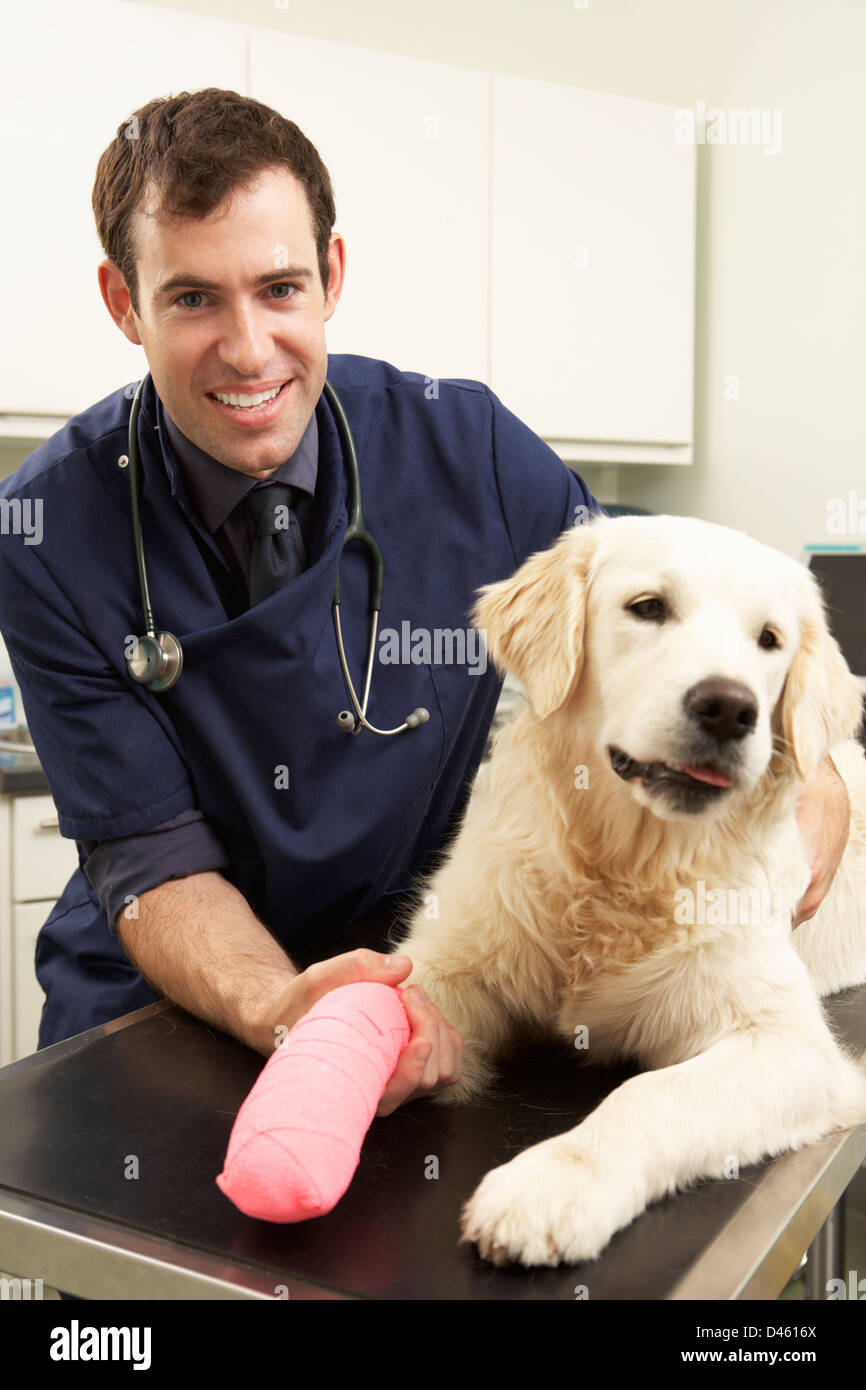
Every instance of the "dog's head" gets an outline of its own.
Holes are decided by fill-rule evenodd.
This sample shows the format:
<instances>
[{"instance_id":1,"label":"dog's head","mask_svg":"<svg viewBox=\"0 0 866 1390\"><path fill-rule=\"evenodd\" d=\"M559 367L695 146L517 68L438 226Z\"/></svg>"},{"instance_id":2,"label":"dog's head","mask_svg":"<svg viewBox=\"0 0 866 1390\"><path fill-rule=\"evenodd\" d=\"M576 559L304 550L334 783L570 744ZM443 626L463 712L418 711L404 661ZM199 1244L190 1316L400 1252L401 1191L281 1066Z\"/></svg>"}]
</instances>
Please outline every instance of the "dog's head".
<instances>
[{"instance_id":1,"label":"dog's head","mask_svg":"<svg viewBox=\"0 0 866 1390\"><path fill-rule=\"evenodd\" d=\"M737 530L694 519L671 516L598 518L565 532L549 550L532 555L511 578L484 587L471 615L498 670L510 671L525 687L536 718L573 719L606 768L640 802L665 820L711 814L738 795L749 793L771 765L787 768L808 784L832 744L855 735L862 717L862 695L829 631L820 590L806 567Z\"/></svg>"}]
</instances>

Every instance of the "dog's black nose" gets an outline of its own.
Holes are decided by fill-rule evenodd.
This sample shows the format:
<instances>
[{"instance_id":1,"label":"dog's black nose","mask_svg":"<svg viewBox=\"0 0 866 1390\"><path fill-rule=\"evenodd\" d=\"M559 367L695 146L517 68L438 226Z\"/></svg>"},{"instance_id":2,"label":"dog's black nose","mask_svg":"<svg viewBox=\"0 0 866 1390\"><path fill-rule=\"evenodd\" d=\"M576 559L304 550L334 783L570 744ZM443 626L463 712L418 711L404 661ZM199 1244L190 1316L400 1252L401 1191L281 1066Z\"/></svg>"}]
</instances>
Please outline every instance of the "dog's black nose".
<instances>
[{"instance_id":1,"label":"dog's black nose","mask_svg":"<svg viewBox=\"0 0 866 1390\"><path fill-rule=\"evenodd\" d=\"M699 723L702 729L720 742L740 739L753 730L757 721L758 709L755 697L744 685L725 678L711 677L697 683L684 695L684 703L689 715Z\"/></svg>"}]
</instances>

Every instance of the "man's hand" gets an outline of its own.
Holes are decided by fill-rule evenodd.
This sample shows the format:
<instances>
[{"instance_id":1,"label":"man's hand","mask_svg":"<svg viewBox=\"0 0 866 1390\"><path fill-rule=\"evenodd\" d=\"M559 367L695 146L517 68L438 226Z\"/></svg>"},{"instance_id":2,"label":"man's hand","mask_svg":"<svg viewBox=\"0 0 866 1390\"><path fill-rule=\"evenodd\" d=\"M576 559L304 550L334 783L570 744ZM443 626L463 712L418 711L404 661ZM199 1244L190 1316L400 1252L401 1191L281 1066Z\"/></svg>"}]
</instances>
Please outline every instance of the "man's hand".
<instances>
[{"instance_id":1,"label":"man's hand","mask_svg":"<svg viewBox=\"0 0 866 1390\"><path fill-rule=\"evenodd\" d=\"M418 986L413 985L400 991L411 1029L411 1036L383 1093L375 1115L385 1117L407 1101L430 1094L456 1082L460 1077L463 1055L463 1038L426 997ZM397 986L412 970L412 961L404 955L384 955L363 947L313 964L287 981L279 997L267 1010L267 1021L260 1032L261 1044L257 1049L268 1055L285 1037L287 1032L329 991L343 985L364 981L374 981Z\"/></svg>"},{"instance_id":2,"label":"man's hand","mask_svg":"<svg viewBox=\"0 0 866 1390\"><path fill-rule=\"evenodd\" d=\"M794 928L813 917L828 891L842 858L848 837L850 818L850 805L846 787L831 759L827 757L821 765L815 780L808 789L800 782L799 787L801 798L796 812L798 827L812 873L810 884L798 906L793 923Z\"/></svg>"},{"instance_id":3,"label":"man's hand","mask_svg":"<svg viewBox=\"0 0 866 1390\"><path fill-rule=\"evenodd\" d=\"M376 1113L378 1117L389 1115L402 1104L443 1089L460 1079L463 1056L463 1038L431 1002L418 985L412 985L402 991L402 998L412 1030L411 1038L401 1056L384 1092ZM411 965L408 958L399 957Z\"/></svg>"}]
</instances>

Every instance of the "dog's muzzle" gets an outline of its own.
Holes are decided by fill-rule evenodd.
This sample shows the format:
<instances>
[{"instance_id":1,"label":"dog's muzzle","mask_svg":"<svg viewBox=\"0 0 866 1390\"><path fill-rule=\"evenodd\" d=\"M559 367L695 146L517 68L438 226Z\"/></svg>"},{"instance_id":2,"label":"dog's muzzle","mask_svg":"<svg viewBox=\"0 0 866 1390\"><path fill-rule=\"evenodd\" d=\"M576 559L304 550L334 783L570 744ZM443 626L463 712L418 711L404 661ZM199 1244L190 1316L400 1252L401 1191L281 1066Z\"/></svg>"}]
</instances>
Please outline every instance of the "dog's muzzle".
<instances>
[{"instance_id":1,"label":"dog's muzzle","mask_svg":"<svg viewBox=\"0 0 866 1390\"><path fill-rule=\"evenodd\" d=\"M641 762L631 757L619 747L611 745L608 750L613 770L625 782L638 778L647 792L667 794L678 810L697 813L710 803L725 796L733 786L733 778L721 768L711 765L698 766L689 764L677 767L659 761Z\"/></svg>"}]
</instances>

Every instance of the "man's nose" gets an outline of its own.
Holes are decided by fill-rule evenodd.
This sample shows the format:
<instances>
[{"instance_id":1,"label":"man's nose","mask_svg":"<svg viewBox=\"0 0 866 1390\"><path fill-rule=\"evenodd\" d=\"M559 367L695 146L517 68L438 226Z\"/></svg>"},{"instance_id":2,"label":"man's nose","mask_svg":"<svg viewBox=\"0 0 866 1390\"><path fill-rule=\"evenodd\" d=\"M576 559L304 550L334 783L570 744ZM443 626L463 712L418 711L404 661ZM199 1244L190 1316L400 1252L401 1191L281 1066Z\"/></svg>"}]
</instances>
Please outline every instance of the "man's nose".
<instances>
[{"instance_id":1,"label":"man's nose","mask_svg":"<svg viewBox=\"0 0 866 1390\"><path fill-rule=\"evenodd\" d=\"M273 344L268 326L264 323L260 311L254 306L232 306L226 318L221 335L219 355L223 361L232 366L242 375L253 378L273 356Z\"/></svg>"},{"instance_id":2,"label":"man's nose","mask_svg":"<svg viewBox=\"0 0 866 1390\"><path fill-rule=\"evenodd\" d=\"M751 691L744 685L726 678L709 677L693 685L684 695L684 705L690 717L698 723L703 731L709 734L719 742L738 740L753 731L757 721L758 709L757 702Z\"/></svg>"}]
</instances>

